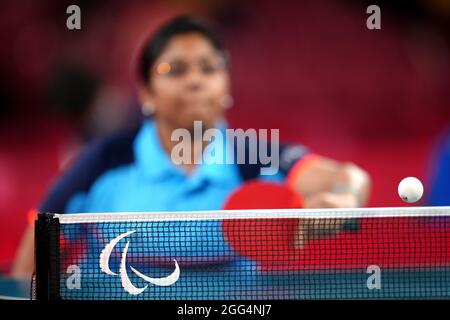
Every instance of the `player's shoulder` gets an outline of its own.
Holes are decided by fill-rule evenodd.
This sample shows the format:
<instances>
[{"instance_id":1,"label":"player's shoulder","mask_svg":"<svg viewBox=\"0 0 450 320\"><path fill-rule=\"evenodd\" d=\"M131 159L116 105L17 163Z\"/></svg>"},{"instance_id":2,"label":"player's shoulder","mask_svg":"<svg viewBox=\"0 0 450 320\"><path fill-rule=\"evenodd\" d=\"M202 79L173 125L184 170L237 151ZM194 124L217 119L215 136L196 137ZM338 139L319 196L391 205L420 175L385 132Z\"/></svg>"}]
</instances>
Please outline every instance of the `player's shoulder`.
<instances>
[{"instance_id":1,"label":"player's shoulder","mask_svg":"<svg viewBox=\"0 0 450 320\"><path fill-rule=\"evenodd\" d=\"M90 166L96 164L102 166L106 169L123 164L134 162L134 156L133 145L136 137L141 127L133 127L135 128L126 129L98 138L97 138L88 145L82 155L79 159L79 163L85 163Z\"/></svg>"},{"instance_id":2,"label":"player's shoulder","mask_svg":"<svg viewBox=\"0 0 450 320\"><path fill-rule=\"evenodd\" d=\"M75 196L88 192L100 177L115 169L134 162L133 143L140 127L130 129L124 130L93 140L85 149L73 162L54 184L41 205L41 211L50 212L65 212L66 206Z\"/></svg>"}]
</instances>

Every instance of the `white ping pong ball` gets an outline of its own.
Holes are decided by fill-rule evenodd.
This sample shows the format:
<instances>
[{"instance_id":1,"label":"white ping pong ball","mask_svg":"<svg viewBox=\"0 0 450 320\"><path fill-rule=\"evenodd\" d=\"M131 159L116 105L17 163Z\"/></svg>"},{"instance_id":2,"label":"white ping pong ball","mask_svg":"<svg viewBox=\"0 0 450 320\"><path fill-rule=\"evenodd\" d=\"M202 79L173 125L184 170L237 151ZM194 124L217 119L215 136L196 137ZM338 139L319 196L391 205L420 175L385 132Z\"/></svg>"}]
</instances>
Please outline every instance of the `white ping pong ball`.
<instances>
[{"instance_id":1,"label":"white ping pong ball","mask_svg":"<svg viewBox=\"0 0 450 320\"><path fill-rule=\"evenodd\" d=\"M420 180L414 177L409 177L405 178L399 183L398 188L398 193L401 199L406 202L411 203L412 203L416 202L420 200L423 194L424 190L423 186Z\"/></svg>"}]
</instances>

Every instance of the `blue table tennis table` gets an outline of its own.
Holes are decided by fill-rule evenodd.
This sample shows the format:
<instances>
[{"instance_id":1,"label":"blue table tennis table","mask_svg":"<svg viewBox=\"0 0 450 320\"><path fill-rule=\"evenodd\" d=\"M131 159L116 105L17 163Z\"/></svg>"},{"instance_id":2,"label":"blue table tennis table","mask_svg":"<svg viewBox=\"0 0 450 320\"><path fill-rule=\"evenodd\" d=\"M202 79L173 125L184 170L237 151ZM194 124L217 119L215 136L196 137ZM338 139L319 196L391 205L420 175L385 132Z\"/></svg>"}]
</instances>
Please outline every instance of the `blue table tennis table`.
<instances>
[{"instance_id":1,"label":"blue table tennis table","mask_svg":"<svg viewBox=\"0 0 450 320\"><path fill-rule=\"evenodd\" d=\"M382 272L380 289L369 289L367 285L367 273L362 272L324 272L318 273L258 275L241 274L230 271L193 270L181 277L177 283L169 287L161 287L149 285L143 293L137 296L130 295L123 289L119 278L106 275L99 277L83 279L79 289L69 289L65 286L66 278L61 278L60 299L93 300L211 300L270 300L287 299L291 300L304 299L450 299L450 268L431 269L424 269L410 270L391 270ZM31 299L31 281L27 279L0 278L0 299Z\"/></svg>"},{"instance_id":2,"label":"blue table tennis table","mask_svg":"<svg viewBox=\"0 0 450 320\"><path fill-rule=\"evenodd\" d=\"M327 273L303 275L273 275L248 277L244 279L228 274L224 274L220 277L210 274L200 279L198 273L194 282L190 282L188 287L184 285L189 279L185 279L178 284L169 288L150 286L139 297L131 296L122 289L119 281L115 279L93 279L85 281L79 290L61 290L61 299L104 300L128 300L132 299L145 300L233 300L310 299L450 299L450 270L431 271L408 271L395 271L385 272L383 276L383 286L379 289L369 289L366 285L367 275L351 273ZM4 299L31 299L30 280L0 279L0 297Z\"/></svg>"},{"instance_id":3,"label":"blue table tennis table","mask_svg":"<svg viewBox=\"0 0 450 320\"><path fill-rule=\"evenodd\" d=\"M143 293L137 296L133 296L124 291L119 279L105 275L98 279L86 279L79 290L66 290L61 279L61 299L114 299L127 300L131 299L146 300L268 300L288 299L290 300L305 299L450 299L450 268L438 270L391 270L382 272L380 288L369 288L367 284L368 274L362 270L358 272L333 272L261 275L238 274L230 272L192 271L183 277L175 284L169 287L161 287L149 285ZM136 283L143 287L145 285L136 279Z\"/></svg>"}]
</instances>

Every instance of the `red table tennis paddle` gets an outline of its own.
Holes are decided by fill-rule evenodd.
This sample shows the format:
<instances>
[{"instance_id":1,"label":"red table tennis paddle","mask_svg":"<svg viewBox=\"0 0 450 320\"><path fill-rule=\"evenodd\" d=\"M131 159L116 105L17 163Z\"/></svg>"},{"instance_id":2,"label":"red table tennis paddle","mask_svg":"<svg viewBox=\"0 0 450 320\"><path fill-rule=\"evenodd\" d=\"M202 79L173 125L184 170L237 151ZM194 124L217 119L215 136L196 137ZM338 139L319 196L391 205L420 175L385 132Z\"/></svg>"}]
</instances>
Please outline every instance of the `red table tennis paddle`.
<instances>
[{"instance_id":1,"label":"red table tennis paddle","mask_svg":"<svg viewBox=\"0 0 450 320\"><path fill-rule=\"evenodd\" d=\"M244 209L270 209L293 208L302 208L302 201L300 195L287 186L270 182L260 181L253 180L244 184L236 190L230 194L225 203L224 208L225 210Z\"/></svg>"},{"instance_id":2,"label":"red table tennis paddle","mask_svg":"<svg viewBox=\"0 0 450 320\"><path fill-rule=\"evenodd\" d=\"M234 249L242 255L249 258L266 264L275 261L283 260L283 256L291 254L295 251L296 237L298 235L299 219L273 218L258 218L256 219L227 219L222 222L224 235ZM290 209L302 207L302 201L300 195L287 186L270 182L258 181L251 181L246 183L231 194L225 202L224 209L229 210L254 209ZM276 216L276 210L272 213Z\"/></svg>"}]
</instances>

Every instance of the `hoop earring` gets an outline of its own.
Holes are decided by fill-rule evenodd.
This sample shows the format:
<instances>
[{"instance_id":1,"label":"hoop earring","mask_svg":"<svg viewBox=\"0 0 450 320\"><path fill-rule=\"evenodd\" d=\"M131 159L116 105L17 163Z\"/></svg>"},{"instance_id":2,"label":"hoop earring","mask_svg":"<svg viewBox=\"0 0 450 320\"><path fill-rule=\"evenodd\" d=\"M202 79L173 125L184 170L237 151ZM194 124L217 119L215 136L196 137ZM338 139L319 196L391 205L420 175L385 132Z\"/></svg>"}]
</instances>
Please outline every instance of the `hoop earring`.
<instances>
[{"instance_id":1,"label":"hoop earring","mask_svg":"<svg viewBox=\"0 0 450 320\"><path fill-rule=\"evenodd\" d=\"M221 106L226 109L230 109L234 104L234 100L232 96L228 94L222 97L220 101Z\"/></svg>"},{"instance_id":2,"label":"hoop earring","mask_svg":"<svg viewBox=\"0 0 450 320\"><path fill-rule=\"evenodd\" d=\"M155 110L155 109L154 105L148 102L147 102L145 103L144 103L141 109L143 115L146 116L152 116L154 114Z\"/></svg>"}]
</instances>

